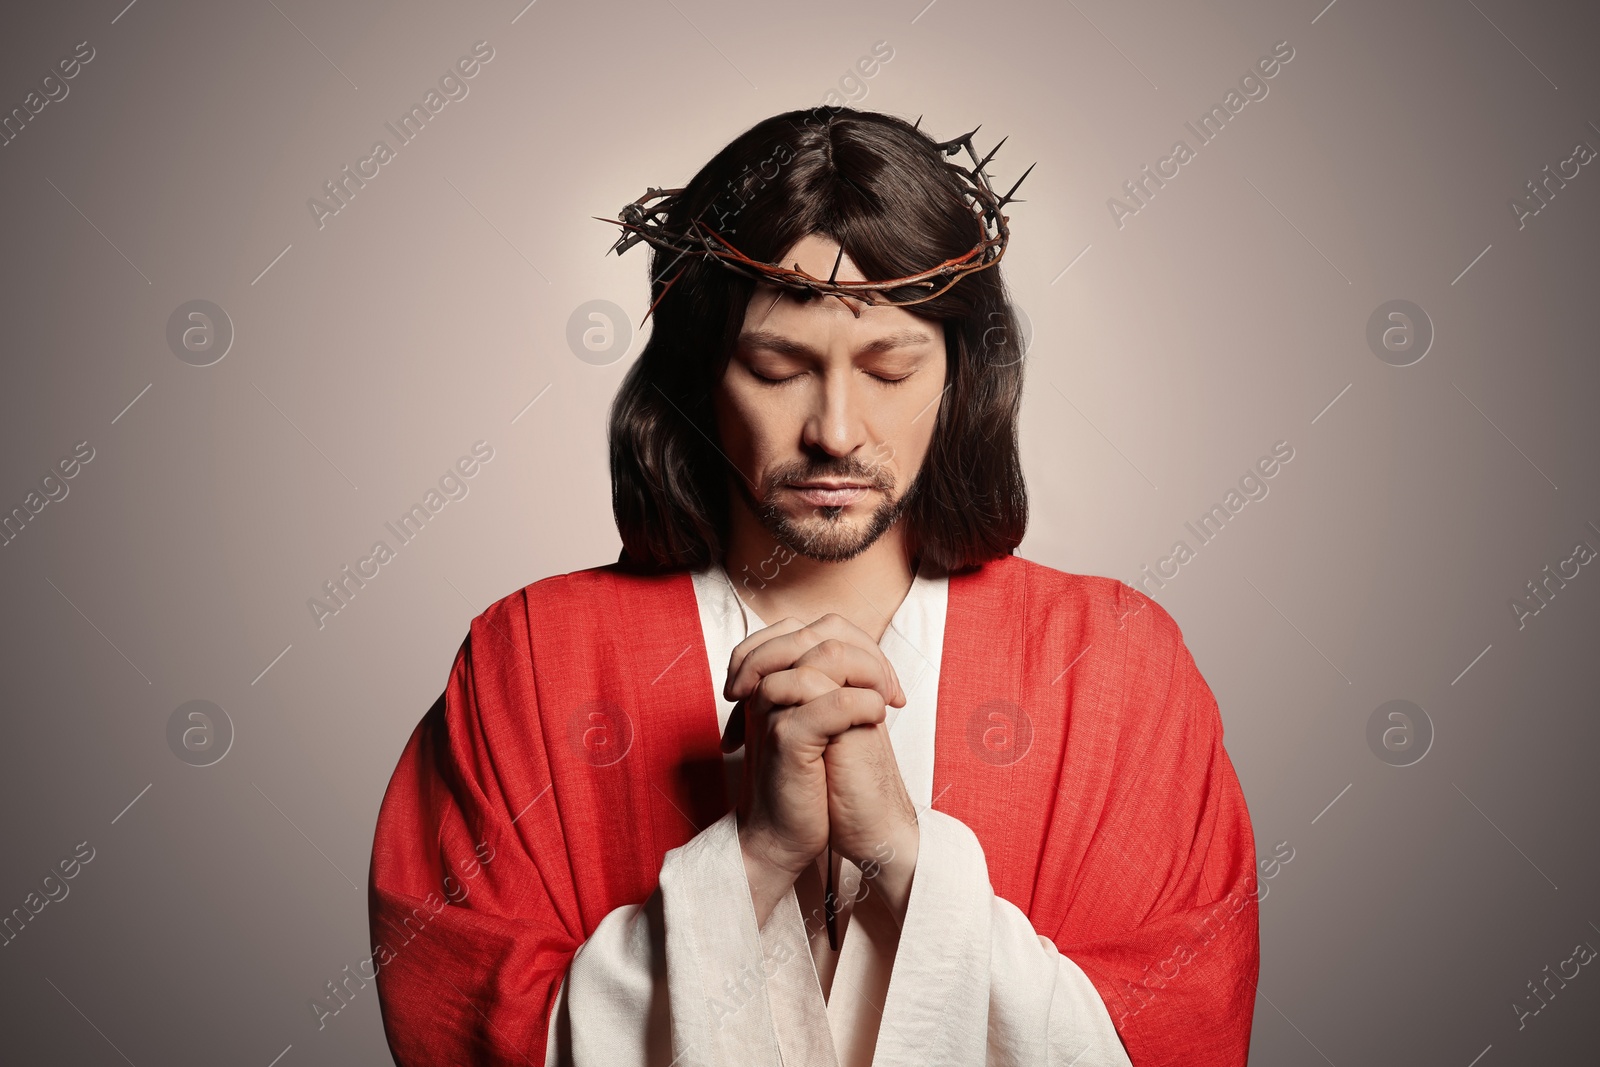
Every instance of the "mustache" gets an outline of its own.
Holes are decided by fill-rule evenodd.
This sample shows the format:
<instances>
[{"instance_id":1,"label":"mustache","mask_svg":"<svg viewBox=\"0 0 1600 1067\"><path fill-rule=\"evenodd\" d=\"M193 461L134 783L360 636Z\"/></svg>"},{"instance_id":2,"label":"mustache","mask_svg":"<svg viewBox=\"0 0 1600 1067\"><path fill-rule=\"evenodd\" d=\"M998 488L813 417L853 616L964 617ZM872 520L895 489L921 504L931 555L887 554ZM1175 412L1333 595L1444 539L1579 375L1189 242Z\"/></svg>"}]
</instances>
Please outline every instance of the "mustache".
<instances>
[{"instance_id":1,"label":"mustache","mask_svg":"<svg viewBox=\"0 0 1600 1067\"><path fill-rule=\"evenodd\" d=\"M895 482L892 473L882 466L873 466L857 459L843 457L837 460L819 461L800 461L775 468L768 473L764 489L769 493L778 487L790 483L821 479L845 479L864 482L876 489L887 491L894 488Z\"/></svg>"}]
</instances>

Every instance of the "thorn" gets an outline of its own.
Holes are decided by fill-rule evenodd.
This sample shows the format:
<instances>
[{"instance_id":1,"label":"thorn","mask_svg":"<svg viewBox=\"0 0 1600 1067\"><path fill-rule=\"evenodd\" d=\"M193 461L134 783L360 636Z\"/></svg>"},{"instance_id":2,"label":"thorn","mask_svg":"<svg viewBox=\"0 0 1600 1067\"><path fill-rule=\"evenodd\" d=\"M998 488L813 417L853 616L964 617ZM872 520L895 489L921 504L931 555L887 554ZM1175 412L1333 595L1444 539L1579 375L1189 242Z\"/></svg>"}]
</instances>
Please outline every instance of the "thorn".
<instances>
[{"instance_id":1,"label":"thorn","mask_svg":"<svg viewBox=\"0 0 1600 1067\"><path fill-rule=\"evenodd\" d=\"M844 250L841 243L835 263L827 280L829 284L835 283L837 271L841 263Z\"/></svg>"},{"instance_id":2,"label":"thorn","mask_svg":"<svg viewBox=\"0 0 1600 1067\"><path fill-rule=\"evenodd\" d=\"M766 318L770 313L772 309L785 293L780 287L775 295L773 300L761 317L757 324L758 326L765 321Z\"/></svg>"},{"instance_id":3,"label":"thorn","mask_svg":"<svg viewBox=\"0 0 1600 1067\"><path fill-rule=\"evenodd\" d=\"M920 125L921 118L924 116L920 115L914 124L914 129L917 129Z\"/></svg>"},{"instance_id":4,"label":"thorn","mask_svg":"<svg viewBox=\"0 0 1600 1067\"><path fill-rule=\"evenodd\" d=\"M981 128L981 124L967 134L939 144L939 148L947 155L952 155L967 143L976 133Z\"/></svg>"},{"instance_id":5,"label":"thorn","mask_svg":"<svg viewBox=\"0 0 1600 1067\"><path fill-rule=\"evenodd\" d=\"M1009 137L1009 135L1003 137L975 168L977 171L981 171L990 161Z\"/></svg>"},{"instance_id":6,"label":"thorn","mask_svg":"<svg viewBox=\"0 0 1600 1067\"><path fill-rule=\"evenodd\" d=\"M1023 174L999 202L1001 206L1011 202L1013 195L1037 163L1037 160L1034 164L1030 164L1029 168Z\"/></svg>"},{"instance_id":7,"label":"thorn","mask_svg":"<svg viewBox=\"0 0 1600 1067\"><path fill-rule=\"evenodd\" d=\"M660 294L647 310L639 325L641 329L652 314L655 308L665 296L667 292L672 286L683 274L687 270L687 266L681 270L670 279L662 290Z\"/></svg>"}]
</instances>

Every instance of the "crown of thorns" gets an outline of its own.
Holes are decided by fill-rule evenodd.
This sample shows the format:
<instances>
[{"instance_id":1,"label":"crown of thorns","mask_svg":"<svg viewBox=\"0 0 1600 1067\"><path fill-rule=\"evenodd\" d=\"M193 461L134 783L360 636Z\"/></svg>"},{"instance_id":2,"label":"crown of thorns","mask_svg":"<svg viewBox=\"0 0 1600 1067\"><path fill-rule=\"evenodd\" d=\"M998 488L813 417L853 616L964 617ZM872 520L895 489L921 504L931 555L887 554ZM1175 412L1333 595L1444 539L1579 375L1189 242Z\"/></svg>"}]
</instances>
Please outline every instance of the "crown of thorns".
<instances>
[{"instance_id":1,"label":"crown of thorns","mask_svg":"<svg viewBox=\"0 0 1600 1067\"><path fill-rule=\"evenodd\" d=\"M620 225L623 231L609 250L619 255L640 241L675 255L667 269L684 257L715 260L729 270L785 290L837 295L858 318L861 312L855 301L893 306L913 305L938 297L965 276L994 266L1002 257L1009 240L1008 216L1001 210L1010 203L1023 202L1013 196L1033 168L1033 163L1003 196L996 194L984 169L1007 139L1003 138L980 160L972 139L981 126L965 135L935 144L942 156L954 156L964 148L973 166L948 161L944 164L963 179L962 193L983 234L971 250L912 275L876 281L838 281L836 277L844 251L842 245L828 278L817 278L802 270L797 261L792 268L747 257L697 216L683 228L670 228L665 219L686 189L648 188L641 197L623 207L615 219L594 217L599 221ZM645 314L645 320L686 268L687 264L670 278ZM888 291L908 288L923 291L911 298L895 300L883 295Z\"/></svg>"}]
</instances>

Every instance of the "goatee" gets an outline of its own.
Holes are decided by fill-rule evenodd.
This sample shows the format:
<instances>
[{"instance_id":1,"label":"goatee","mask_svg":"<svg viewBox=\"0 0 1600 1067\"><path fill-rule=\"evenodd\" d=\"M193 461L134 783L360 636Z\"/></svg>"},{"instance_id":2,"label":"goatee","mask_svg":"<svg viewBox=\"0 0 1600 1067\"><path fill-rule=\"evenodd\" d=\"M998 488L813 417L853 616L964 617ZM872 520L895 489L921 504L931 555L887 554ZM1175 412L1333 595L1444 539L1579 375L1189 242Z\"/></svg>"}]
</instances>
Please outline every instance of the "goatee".
<instances>
[{"instance_id":1,"label":"goatee","mask_svg":"<svg viewBox=\"0 0 1600 1067\"><path fill-rule=\"evenodd\" d=\"M817 562L843 562L858 556L879 539L899 518L913 495L912 490L896 496L893 476L882 468L870 468L859 462L847 459L823 464L801 462L772 471L765 480L760 501L750 501L757 518L778 543ZM885 496L862 527L853 528L844 521L845 505L813 507L807 518L796 521L783 508L779 494L791 483L827 478L847 478L866 482ZM741 484L741 488L749 499L748 487Z\"/></svg>"}]
</instances>

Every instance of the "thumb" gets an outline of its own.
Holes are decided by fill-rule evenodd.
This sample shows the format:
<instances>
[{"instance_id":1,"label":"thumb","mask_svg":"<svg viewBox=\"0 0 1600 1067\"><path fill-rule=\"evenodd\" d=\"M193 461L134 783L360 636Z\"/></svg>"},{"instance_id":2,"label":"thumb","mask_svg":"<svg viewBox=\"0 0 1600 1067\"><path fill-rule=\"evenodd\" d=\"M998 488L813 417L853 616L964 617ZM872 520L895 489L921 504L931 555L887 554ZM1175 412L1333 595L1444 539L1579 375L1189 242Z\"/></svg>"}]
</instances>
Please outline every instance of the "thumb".
<instances>
[{"instance_id":1,"label":"thumb","mask_svg":"<svg viewBox=\"0 0 1600 1067\"><path fill-rule=\"evenodd\" d=\"M734 706L730 714L720 742L720 749L724 754L735 752L744 745L746 732L746 712L744 700L740 700Z\"/></svg>"}]
</instances>

